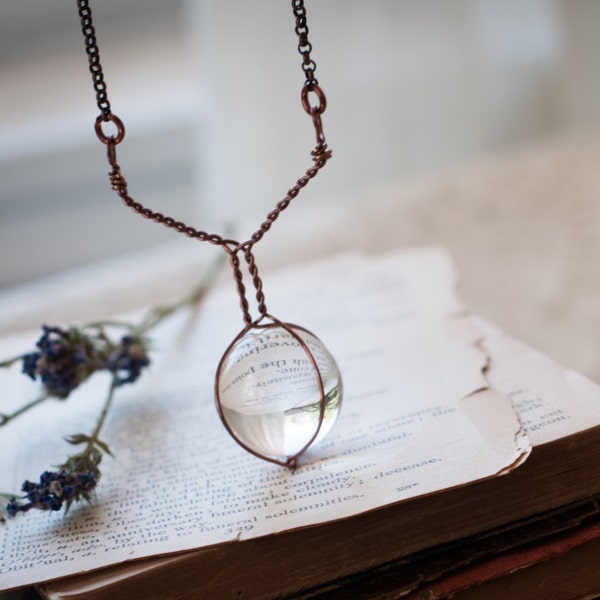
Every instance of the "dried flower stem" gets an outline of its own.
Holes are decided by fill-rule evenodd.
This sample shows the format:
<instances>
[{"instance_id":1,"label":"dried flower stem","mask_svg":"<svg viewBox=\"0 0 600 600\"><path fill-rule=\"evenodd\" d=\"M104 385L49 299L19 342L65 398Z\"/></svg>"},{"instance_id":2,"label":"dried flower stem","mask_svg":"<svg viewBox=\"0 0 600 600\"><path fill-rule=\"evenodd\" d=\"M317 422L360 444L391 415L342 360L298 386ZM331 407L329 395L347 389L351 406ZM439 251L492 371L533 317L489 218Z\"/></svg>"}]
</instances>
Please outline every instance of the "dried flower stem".
<instances>
[{"instance_id":1,"label":"dried flower stem","mask_svg":"<svg viewBox=\"0 0 600 600\"><path fill-rule=\"evenodd\" d=\"M88 447L91 446L96 445L99 440L99 434L103 427L114 397L115 390L118 385L118 378L114 375L109 388L109 392L93 432L88 443Z\"/></svg>"},{"instance_id":2,"label":"dried flower stem","mask_svg":"<svg viewBox=\"0 0 600 600\"><path fill-rule=\"evenodd\" d=\"M7 359L3 361L0 361L0 368L7 368L11 366L16 362L17 362L22 359L22 355L20 355L14 357L10 359Z\"/></svg>"},{"instance_id":3,"label":"dried flower stem","mask_svg":"<svg viewBox=\"0 0 600 600\"><path fill-rule=\"evenodd\" d=\"M0 427L5 425L12 420L46 400L49 396L46 394L42 394L41 396L34 400L26 404L12 413L10 414L0 414Z\"/></svg>"},{"instance_id":4,"label":"dried flower stem","mask_svg":"<svg viewBox=\"0 0 600 600\"><path fill-rule=\"evenodd\" d=\"M198 304L204 297L214 283L227 256L223 253L218 255L217 259L213 262L206 274L196 287L195 287L186 295L178 301L170 305L159 306L151 309L139 325L133 329L132 333L139 336L143 336L163 320L177 311L188 306L192 307Z\"/></svg>"}]
</instances>

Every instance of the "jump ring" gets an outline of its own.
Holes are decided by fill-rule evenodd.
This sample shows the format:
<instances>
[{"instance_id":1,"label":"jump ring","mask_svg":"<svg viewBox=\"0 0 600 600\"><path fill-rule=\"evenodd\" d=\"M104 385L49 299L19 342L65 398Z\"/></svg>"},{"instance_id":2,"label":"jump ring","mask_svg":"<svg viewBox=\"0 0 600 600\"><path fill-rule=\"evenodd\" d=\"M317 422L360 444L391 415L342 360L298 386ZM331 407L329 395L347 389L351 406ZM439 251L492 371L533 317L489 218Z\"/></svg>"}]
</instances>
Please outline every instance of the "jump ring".
<instances>
[{"instance_id":1,"label":"jump ring","mask_svg":"<svg viewBox=\"0 0 600 600\"><path fill-rule=\"evenodd\" d=\"M111 142L118 145L125 137L125 127L121 120L115 115L111 113L107 116L102 114L97 117L95 123L95 131L98 138L102 143L107 144ZM105 134L102 128L102 124L109 121L111 122L117 127L117 135L115 136Z\"/></svg>"}]
</instances>

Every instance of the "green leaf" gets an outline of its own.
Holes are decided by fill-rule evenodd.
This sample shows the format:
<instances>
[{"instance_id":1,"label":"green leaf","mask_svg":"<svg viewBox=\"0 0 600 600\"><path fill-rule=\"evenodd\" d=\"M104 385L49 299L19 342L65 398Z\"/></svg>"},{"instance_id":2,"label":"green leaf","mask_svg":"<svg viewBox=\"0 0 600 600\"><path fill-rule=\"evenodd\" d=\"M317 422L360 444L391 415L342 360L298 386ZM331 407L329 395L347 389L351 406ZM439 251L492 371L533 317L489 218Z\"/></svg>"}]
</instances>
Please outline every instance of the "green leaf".
<instances>
[{"instance_id":1,"label":"green leaf","mask_svg":"<svg viewBox=\"0 0 600 600\"><path fill-rule=\"evenodd\" d=\"M74 434L64 438L67 442L73 445L77 445L85 443L91 443L91 438L84 434Z\"/></svg>"},{"instance_id":2,"label":"green leaf","mask_svg":"<svg viewBox=\"0 0 600 600\"><path fill-rule=\"evenodd\" d=\"M100 440L96 440L96 445L107 454L112 457L114 458L114 456L111 451L108 445Z\"/></svg>"}]
</instances>

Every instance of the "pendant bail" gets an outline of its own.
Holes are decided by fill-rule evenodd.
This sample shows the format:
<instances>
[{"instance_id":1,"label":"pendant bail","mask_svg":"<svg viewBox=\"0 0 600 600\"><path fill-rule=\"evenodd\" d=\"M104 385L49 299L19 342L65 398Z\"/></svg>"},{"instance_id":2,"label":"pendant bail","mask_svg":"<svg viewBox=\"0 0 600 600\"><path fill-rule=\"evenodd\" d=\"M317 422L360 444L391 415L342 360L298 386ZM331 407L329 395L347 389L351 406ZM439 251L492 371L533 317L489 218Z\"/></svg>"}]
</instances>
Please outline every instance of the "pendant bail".
<instances>
[{"instance_id":1,"label":"pendant bail","mask_svg":"<svg viewBox=\"0 0 600 600\"><path fill-rule=\"evenodd\" d=\"M238 244L232 248L227 244L223 244L223 247L230 256L230 263L232 268L244 321L247 326L250 326L253 322L257 323L267 316L267 308L265 302L265 298L262 281L259 275L254 256L251 250L252 246L248 243ZM250 308L248 300L246 296L246 287L243 281L244 277L241 268L241 262L238 255L240 251L243 251L244 256L253 285L256 291L255 296L259 313L258 317L254 322L250 313Z\"/></svg>"}]
</instances>

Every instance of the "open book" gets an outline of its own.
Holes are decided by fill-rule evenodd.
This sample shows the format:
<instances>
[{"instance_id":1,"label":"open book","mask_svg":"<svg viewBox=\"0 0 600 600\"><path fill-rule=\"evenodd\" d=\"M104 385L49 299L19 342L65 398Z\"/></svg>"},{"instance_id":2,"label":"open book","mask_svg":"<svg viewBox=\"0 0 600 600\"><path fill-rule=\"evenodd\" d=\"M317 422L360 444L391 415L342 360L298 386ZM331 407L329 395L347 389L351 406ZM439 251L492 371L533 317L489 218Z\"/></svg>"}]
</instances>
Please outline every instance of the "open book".
<instances>
[{"instance_id":1,"label":"open book","mask_svg":"<svg viewBox=\"0 0 600 600\"><path fill-rule=\"evenodd\" d=\"M294 473L245 454L221 428L212 401L213 374L220 354L242 326L231 287L215 289L197 315L181 314L166 324L156 335L157 356L151 372L119 396L105 436L117 459L105 461L96 505L72 509L68 516L40 514L14 519L4 527L1 589L41 583L49 597L80 598L123 597L134 592L149 597L231 597L273 598L317 588L435 546L476 535L586 501L600 493L600 389L587 379L566 370L470 315L454 294L455 274L446 253L438 249L424 249L372 258L349 254L265 277L269 311L279 318L308 327L322 339L336 357L343 373L345 393L341 415L332 433L303 458ZM97 377L67 404L49 403L4 429L0 462L0 488L18 490L21 480L62 461L66 450L59 435L87 429L101 403L106 382ZM3 356L29 349L32 336L5 338L0 347ZM5 395L18 405L32 392L16 377Z\"/></svg>"}]
</instances>

